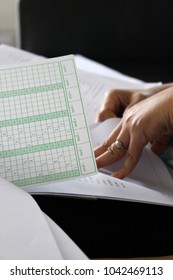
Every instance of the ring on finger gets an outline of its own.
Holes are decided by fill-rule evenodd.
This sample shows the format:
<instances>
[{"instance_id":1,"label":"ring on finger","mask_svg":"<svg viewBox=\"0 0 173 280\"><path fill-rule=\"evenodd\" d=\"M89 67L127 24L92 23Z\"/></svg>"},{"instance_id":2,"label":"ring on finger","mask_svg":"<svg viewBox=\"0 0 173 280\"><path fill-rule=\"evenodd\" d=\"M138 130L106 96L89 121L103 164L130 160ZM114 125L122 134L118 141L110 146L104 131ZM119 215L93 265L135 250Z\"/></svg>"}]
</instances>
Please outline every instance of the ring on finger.
<instances>
[{"instance_id":1,"label":"ring on finger","mask_svg":"<svg viewBox=\"0 0 173 280\"><path fill-rule=\"evenodd\" d=\"M124 145L121 141L117 140L114 142L115 147L118 149L125 150L125 146Z\"/></svg>"},{"instance_id":2,"label":"ring on finger","mask_svg":"<svg viewBox=\"0 0 173 280\"><path fill-rule=\"evenodd\" d=\"M118 155L117 154L117 149L120 150L126 151L124 150L126 150L123 143L121 141L117 140L116 141L112 143L112 145L108 147L107 151L114 156Z\"/></svg>"}]
</instances>

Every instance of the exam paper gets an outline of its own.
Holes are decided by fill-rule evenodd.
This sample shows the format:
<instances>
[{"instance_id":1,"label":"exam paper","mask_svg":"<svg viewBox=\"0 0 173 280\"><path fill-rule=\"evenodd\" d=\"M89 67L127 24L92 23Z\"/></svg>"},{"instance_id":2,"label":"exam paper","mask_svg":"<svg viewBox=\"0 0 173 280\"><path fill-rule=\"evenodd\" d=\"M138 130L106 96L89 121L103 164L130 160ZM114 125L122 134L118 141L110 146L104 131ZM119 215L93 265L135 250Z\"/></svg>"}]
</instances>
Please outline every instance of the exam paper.
<instances>
[{"instance_id":1,"label":"exam paper","mask_svg":"<svg viewBox=\"0 0 173 280\"><path fill-rule=\"evenodd\" d=\"M94 174L97 170L88 127L85 114L73 56L67 56L63 57L47 60L41 62L2 67L0 70L0 133L0 176L4 178L18 186L22 186L36 184L45 183L51 181L61 181L67 179Z\"/></svg>"}]
</instances>

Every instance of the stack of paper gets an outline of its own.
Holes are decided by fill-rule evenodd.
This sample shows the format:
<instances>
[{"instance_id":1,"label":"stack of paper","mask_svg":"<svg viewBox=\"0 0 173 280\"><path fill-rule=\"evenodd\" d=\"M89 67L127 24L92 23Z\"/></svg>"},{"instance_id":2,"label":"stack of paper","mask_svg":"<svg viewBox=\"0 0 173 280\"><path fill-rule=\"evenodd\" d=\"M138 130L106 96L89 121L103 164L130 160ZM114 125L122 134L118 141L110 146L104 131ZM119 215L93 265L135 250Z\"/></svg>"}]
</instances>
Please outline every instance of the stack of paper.
<instances>
[{"instance_id":1,"label":"stack of paper","mask_svg":"<svg viewBox=\"0 0 173 280\"><path fill-rule=\"evenodd\" d=\"M0 45L0 64L16 64L12 66L3 67L0 81L4 81L6 75L12 82L9 86L5 80L4 91L1 87L1 96L13 116L8 116L5 107L1 105L1 137L8 145L0 151L1 176L22 187L29 193L49 194L114 199L137 201L148 203L153 203L173 206L173 181L167 169L161 160L157 157L146 147L139 163L130 176L123 181L109 176L112 171L116 169L118 165L111 166L92 176L96 169L92 148L106 139L118 120L113 119L98 125L94 124L95 116L102 102L105 91L115 88L137 88L144 89L161 83L150 84L127 76L79 55L75 56L78 73L77 77L71 59L70 64L63 61L57 73L53 76L53 69L58 60L51 60L49 72L47 59L6 45ZM1 213L0 218L1 227L0 236L0 258L28 258L40 259L87 258L69 238L50 218L44 215L29 194L7 182L1 179L0 198ZM59 91L58 98L64 89L67 100L58 99L57 103L52 102L52 108L49 107L51 97L55 98L53 91ZM28 66L25 64L22 75L27 73L26 78L19 82L19 72L17 76L17 85L15 84L16 74L21 68L20 63L30 62ZM29 94L32 98L26 98L32 112L26 108L22 110L23 97ZM42 111L38 112L34 107L36 102L42 103ZM44 66L49 73L49 77L42 77ZM72 180L74 176L85 176L85 178ZM60 115L57 114L58 108L53 103L60 105ZM66 154L66 162L60 162ZM60 183L49 183L60 179ZM40 64L42 73L37 72ZM78 82L78 77L81 90L81 96ZM54 147L57 142L61 146ZM68 147L73 145L73 151ZM14 171L16 165L20 168ZM55 77L59 80L52 82ZM46 136L52 134L51 139ZM89 123L90 130L89 132L87 123ZM21 169L20 162L24 163ZM34 123L38 125L33 129ZM39 127L37 121L41 122ZM80 113L80 118L76 116ZM38 153L38 157L34 156Z\"/></svg>"}]
</instances>

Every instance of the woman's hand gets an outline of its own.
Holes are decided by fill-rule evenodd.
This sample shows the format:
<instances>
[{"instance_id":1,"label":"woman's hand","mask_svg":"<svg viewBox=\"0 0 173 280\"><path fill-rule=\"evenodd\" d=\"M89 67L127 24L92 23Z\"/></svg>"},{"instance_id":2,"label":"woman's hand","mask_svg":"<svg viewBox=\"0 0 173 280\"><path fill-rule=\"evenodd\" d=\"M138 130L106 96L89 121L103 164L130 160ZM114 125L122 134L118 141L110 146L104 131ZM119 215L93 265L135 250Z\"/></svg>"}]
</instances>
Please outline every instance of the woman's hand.
<instances>
[{"instance_id":1,"label":"woman's hand","mask_svg":"<svg viewBox=\"0 0 173 280\"><path fill-rule=\"evenodd\" d=\"M130 108L132 106L140 101L168 88L173 87L173 83L168 83L159 86L144 90L136 90L138 89L132 90L114 90L108 91L105 95L103 102L103 103L97 116L96 117L96 122L101 121L103 121L109 118L116 117L122 117L122 116L126 109Z\"/></svg>"},{"instance_id":2,"label":"woman's hand","mask_svg":"<svg viewBox=\"0 0 173 280\"><path fill-rule=\"evenodd\" d=\"M152 150L159 155L167 146L173 134L173 86L163 91L159 92L155 90L155 94L147 98L142 92L136 91L121 91L111 92L105 99L98 117L101 121L110 117L122 115L122 118L119 124L108 137L105 143L96 148L95 151L96 160L98 168L111 164L119 160L125 155L124 163L121 169L113 173L112 175L119 178L124 178L134 169L141 155L143 149L146 144L150 142L152 143ZM124 146L118 149L114 143L117 139Z\"/></svg>"},{"instance_id":3,"label":"woman's hand","mask_svg":"<svg viewBox=\"0 0 173 280\"><path fill-rule=\"evenodd\" d=\"M116 117L122 117L122 116L126 109L127 109L142 100L146 98L147 98L145 89L141 91L139 90L112 90L108 92L105 95L102 105L98 114L96 118L96 122L101 121L103 121L109 118Z\"/></svg>"}]
</instances>

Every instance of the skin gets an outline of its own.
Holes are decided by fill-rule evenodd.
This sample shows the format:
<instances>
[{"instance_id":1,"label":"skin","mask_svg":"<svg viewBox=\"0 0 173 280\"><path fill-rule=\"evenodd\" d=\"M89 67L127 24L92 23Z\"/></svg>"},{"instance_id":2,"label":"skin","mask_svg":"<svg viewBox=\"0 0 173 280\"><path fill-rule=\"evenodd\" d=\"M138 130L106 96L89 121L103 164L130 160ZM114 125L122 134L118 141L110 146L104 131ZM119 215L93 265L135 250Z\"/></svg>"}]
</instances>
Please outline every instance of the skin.
<instances>
[{"instance_id":1,"label":"skin","mask_svg":"<svg viewBox=\"0 0 173 280\"><path fill-rule=\"evenodd\" d=\"M165 84L165 85L150 89L151 90L112 90L106 93L104 100L97 117L95 121L103 121L109 118L116 117L121 117L121 121L108 137L105 144L96 147L94 151L98 168L104 167L121 159L125 154L125 159L122 167L117 171L113 172L112 176L122 179L130 174L136 165L141 155L143 149L150 141L152 151L158 155L160 155L168 146L173 135L173 84ZM115 156L106 150L116 140L123 142L124 149L115 149Z\"/></svg>"}]
</instances>

